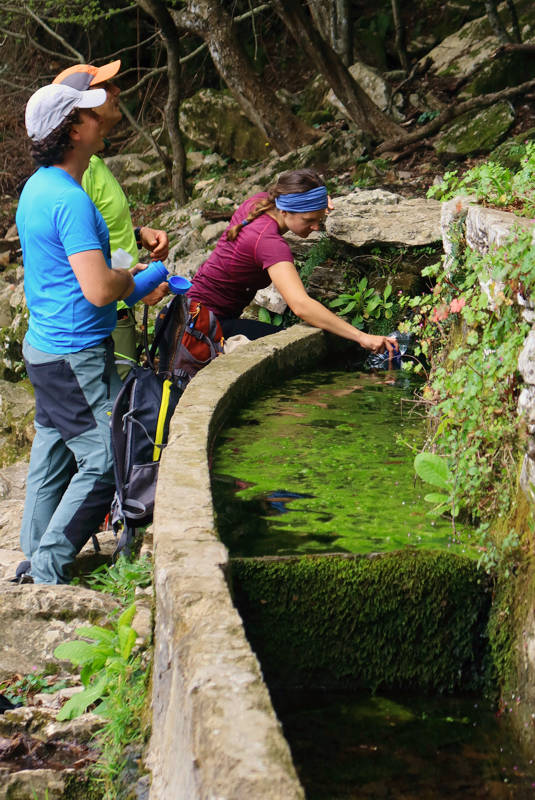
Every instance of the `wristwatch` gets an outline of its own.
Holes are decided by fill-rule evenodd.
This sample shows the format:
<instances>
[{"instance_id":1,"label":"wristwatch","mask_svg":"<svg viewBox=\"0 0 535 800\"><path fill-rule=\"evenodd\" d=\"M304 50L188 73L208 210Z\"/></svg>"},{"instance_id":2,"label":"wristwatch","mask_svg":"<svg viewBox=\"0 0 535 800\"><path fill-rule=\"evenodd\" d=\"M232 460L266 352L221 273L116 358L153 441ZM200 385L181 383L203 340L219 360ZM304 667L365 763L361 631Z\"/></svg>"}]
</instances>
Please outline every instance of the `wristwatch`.
<instances>
[{"instance_id":1,"label":"wristwatch","mask_svg":"<svg viewBox=\"0 0 535 800\"><path fill-rule=\"evenodd\" d=\"M141 227L135 227L134 231L136 243L139 250L140 249L142 248L141 236L140 231L141 231Z\"/></svg>"}]
</instances>

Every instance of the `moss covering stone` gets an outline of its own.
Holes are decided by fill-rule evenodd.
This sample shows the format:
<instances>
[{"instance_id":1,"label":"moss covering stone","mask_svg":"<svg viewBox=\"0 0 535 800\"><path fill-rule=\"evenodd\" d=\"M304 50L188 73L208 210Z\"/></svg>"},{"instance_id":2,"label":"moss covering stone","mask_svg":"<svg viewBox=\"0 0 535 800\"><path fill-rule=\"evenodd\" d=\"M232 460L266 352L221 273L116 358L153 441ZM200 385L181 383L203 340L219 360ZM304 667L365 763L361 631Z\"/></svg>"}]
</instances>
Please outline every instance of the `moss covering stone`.
<instances>
[{"instance_id":1,"label":"moss covering stone","mask_svg":"<svg viewBox=\"0 0 535 800\"><path fill-rule=\"evenodd\" d=\"M486 153L496 147L506 134L514 120L514 110L509 102L500 102L477 113L469 112L461 116L442 133L435 143L435 149L439 155L452 156L463 156L473 153Z\"/></svg>"},{"instance_id":2,"label":"moss covering stone","mask_svg":"<svg viewBox=\"0 0 535 800\"><path fill-rule=\"evenodd\" d=\"M340 556L236 559L231 560L232 582L236 603L244 622L248 637L258 656L269 685L345 686L373 688L418 688L424 690L479 690L488 682L491 670L486 630L491 596L491 582L487 575L470 559L448 553L399 551L381 556L363 557Z\"/></svg>"}]
</instances>

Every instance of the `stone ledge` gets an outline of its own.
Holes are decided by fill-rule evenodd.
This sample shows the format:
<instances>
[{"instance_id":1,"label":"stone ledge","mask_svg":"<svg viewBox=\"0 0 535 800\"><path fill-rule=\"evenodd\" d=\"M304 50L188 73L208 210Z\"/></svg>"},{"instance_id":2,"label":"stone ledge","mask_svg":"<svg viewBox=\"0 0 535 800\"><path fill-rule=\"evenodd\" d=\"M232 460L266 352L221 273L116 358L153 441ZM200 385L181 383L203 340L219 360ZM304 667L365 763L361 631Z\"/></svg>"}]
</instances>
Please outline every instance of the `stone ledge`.
<instances>
[{"instance_id":1,"label":"stone ledge","mask_svg":"<svg viewBox=\"0 0 535 800\"><path fill-rule=\"evenodd\" d=\"M209 457L212 442L229 415L276 378L299 371L321 359L327 353L327 337L321 331L300 325L251 343L215 361L195 378L183 395L172 420L168 447L163 454L157 490L154 526L156 611L153 680L153 731L147 763L152 772L150 800L213 798L240 800L291 800L304 797L279 723L275 715L259 664L245 637L242 621L232 602L227 581L228 552L217 536L211 499Z\"/></svg>"}]
</instances>

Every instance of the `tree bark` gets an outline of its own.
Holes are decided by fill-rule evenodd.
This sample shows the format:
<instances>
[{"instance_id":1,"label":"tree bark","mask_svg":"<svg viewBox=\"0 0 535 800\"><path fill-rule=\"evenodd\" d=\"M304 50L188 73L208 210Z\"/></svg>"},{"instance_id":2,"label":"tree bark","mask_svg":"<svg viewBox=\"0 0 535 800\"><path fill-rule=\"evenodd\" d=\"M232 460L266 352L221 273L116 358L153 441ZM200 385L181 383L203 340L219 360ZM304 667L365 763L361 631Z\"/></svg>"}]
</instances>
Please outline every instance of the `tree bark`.
<instances>
[{"instance_id":1,"label":"tree bark","mask_svg":"<svg viewBox=\"0 0 535 800\"><path fill-rule=\"evenodd\" d=\"M314 141L319 137L318 133L293 114L278 98L274 91L267 87L260 77L255 73L237 38L232 19L217 0L188 0L187 6L184 10L171 12L176 25L201 37L206 43L216 68L246 115L278 153L282 155Z\"/></svg>"},{"instance_id":2,"label":"tree bark","mask_svg":"<svg viewBox=\"0 0 535 800\"><path fill-rule=\"evenodd\" d=\"M488 20L494 33L497 37L501 44L506 44L511 41L510 37L502 23L498 13L497 4L497 0L485 0L485 7Z\"/></svg>"},{"instance_id":3,"label":"tree bark","mask_svg":"<svg viewBox=\"0 0 535 800\"><path fill-rule=\"evenodd\" d=\"M395 31L395 45L400 63L403 69L408 72L409 65L406 47L405 44L405 33L401 17L399 0L391 0L391 4Z\"/></svg>"},{"instance_id":4,"label":"tree bark","mask_svg":"<svg viewBox=\"0 0 535 800\"><path fill-rule=\"evenodd\" d=\"M507 4L511 17L513 32L513 38L514 42L518 43L522 42L521 34L517 12L513 0L506 0Z\"/></svg>"},{"instance_id":5,"label":"tree bark","mask_svg":"<svg viewBox=\"0 0 535 800\"><path fill-rule=\"evenodd\" d=\"M506 100L521 94L526 93L535 88L535 78L515 87L510 87L494 93L474 97L455 106L448 107L437 117L428 124L413 132L400 137L390 139L385 141L378 146L375 151L378 155L385 152L398 150L437 132L448 122L470 111L490 106L502 100Z\"/></svg>"},{"instance_id":6,"label":"tree bark","mask_svg":"<svg viewBox=\"0 0 535 800\"><path fill-rule=\"evenodd\" d=\"M345 107L350 117L357 127L375 139L383 139L401 134L401 128L379 109L364 91L354 80L338 55L320 35L298 0L272 0L272 4L276 12L283 21L298 44L331 86L335 94Z\"/></svg>"},{"instance_id":7,"label":"tree bark","mask_svg":"<svg viewBox=\"0 0 535 800\"><path fill-rule=\"evenodd\" d=\"M350 5L349 0L308 0L308 4L312 18L316 27L323 37L340 57L345 66L350 66L352 58L352 47L350 17Z\"/></svg>"},{"instance_id":8,"label":"tree bark","mask_svg":"<svg viewBox=\"0 0 535 800\"><path fill-rule=\"evenodd\" d=\"M165 5L158 0L137 0L143 10L153 18L159 27L167 52L167 64L168 92L165 110L166 125L169 137L172 157L166 157L164 165L169 176L172 189L172 193L176 203L182 206L186 201L185 175L186 171L186 156L179 124L179 114L181 95L181 74L178 31Z\"/></svg>"}]
</instances>

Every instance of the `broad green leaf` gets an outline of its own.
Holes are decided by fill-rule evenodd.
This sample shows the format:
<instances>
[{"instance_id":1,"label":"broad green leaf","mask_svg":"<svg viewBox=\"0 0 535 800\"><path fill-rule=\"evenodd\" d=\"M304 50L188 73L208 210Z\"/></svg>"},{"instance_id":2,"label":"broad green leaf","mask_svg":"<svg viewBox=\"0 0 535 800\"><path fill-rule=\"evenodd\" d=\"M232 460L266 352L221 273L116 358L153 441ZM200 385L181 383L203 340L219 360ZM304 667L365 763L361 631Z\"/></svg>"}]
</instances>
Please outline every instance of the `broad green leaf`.
<instances>
[{"instance_id":1,"label":"broad green leaf","mask_svg":"<svg viewBox=\"0 0 535 800\"><path fill-rule=\"evenodd\" d=\"M435 504L448 504L450 499L448 495L436 492L437 493L429 493L424 496L424 501Z\"/></svg>"},{"instance_id":2,"label":"broad green leaf","mask_svg":"<svg viewBox=\"0 0 535 800\"><path fill-rule=\"evenodd\" d=\"M330 308L335 308L339 307L343 305L347 302L347 298L346 296L342 296L335 299L329 303Z\"/></svg>"},{"instance_id":3,"label":"broad green leaf","mask_svg":"<svg viewBox=\"0 0 535 800\"><path fill-rule=\"evenodd\" d=\"M137 636L136 632L132 627L122 626L119 629L119 643L121 656L126 660L130 655L136 640Z\"/></svg>"},{"instance_id":4,"label":"broad green leaf","mask_svg":"<svg viewBox=\"0 0 535 800\"><path fill-rule=\"evenodd\" d=\"M355 307L356 305L356 301L354 300L348 303L344 308L340 310L340 314L343 315L350 313Z\"/></svg>"},{"instance_id":5,"label":"broad green leaf","mask_svg":"<svg viewBox=\"0 0 535 800\"><path fill-rule=\"evenodd\" d=\"M89 627L80 627L76 629L76 634L82 637L89 638L99 642L110 643L116 635L112 630L98 626L91 626Z\"/></svg>"},{"instance_id":6,"label":"broad green leaf","mask_svg":"<svg viewBox=\"0 0 535 800\"><path fill-rule=\"evenodd\" d=\"M136 607L135 603L126 609L120 616L118 620L117 626L119 630L123 625L130 626L135 615L136 611Z\"/></svg>"},{"instance_id":7,"label":"broad green leaf","mask_svg":"<svg viewBox=\"0 0 535 800\"><path fill-rule=\"evenodd\" d=\"M102 676L94 685L72 696L65 704L59 712L56 718L58 721L62 721L75 718L81 715L91 705L103 696L106 690L108 683L107 676Z\"/></svg>"},{"instance_id":8,"label":"broad green leaf","mask_svg":"<svg viewBox=\"0 0 535 800\"><path fill-rule=\"evenodd\" d=\"M282 324L283 318L281 314L275 314L272 319L272 324L278 327Z\"/></svg>"},{"instance_id":9,"label":"broad green leaf","mask_svg":"<svg viewBox=\"0 0 535 800\"><path fill-rule=\"evenodd\" d=\"M271 317L270 313L266 308L262 307L260 307L258 311L258 317L259 321L266 323L271 323Z\"/></svg>"},{"instance_id":10,"label":"broad green leaf","mask_svg":"<svg viewBox=\"0 0 535 800\"><path fill-rule=\"evenodd\" d=\"M443 489L447 489L451 481L451 474L447 463L445 459L433 453L424 452L417 455L414 461L414 468L419 477L426 482Z\"/></svg>"},{"instance_id":11,"label":"broad green leaf","mask_svg":"<svg viewBox=\"0 0 535 800\"><path fill-rule=\"evenodd\" d=\"M386 301L392 292L392 285L388 283L384 290L383 297Z\"/></svg>"},{"instance_id":12,"label":"broad green leaf","mask_svg":"<svg viewBox=\"0 0 535 800\"><path fill-rule=\"evenodd\" d=\"M71 641L64 642L57 646L54 652L55 657L62 660L70 660L76 666L92 661L95 655L95 645L84 641Z\"/></svg>"}]
</instances>

